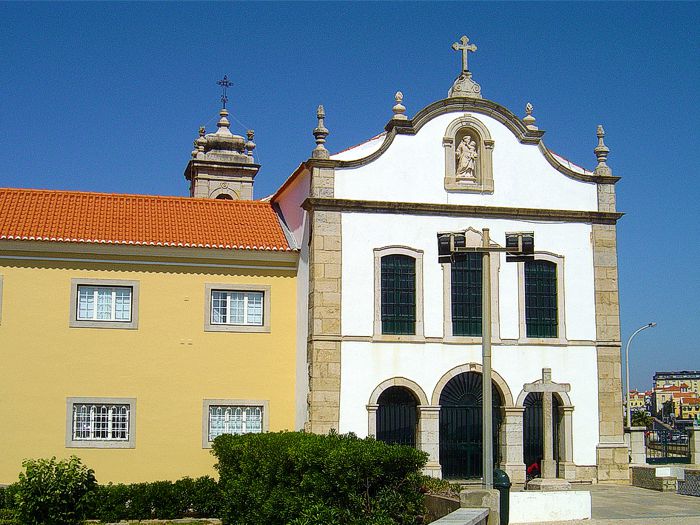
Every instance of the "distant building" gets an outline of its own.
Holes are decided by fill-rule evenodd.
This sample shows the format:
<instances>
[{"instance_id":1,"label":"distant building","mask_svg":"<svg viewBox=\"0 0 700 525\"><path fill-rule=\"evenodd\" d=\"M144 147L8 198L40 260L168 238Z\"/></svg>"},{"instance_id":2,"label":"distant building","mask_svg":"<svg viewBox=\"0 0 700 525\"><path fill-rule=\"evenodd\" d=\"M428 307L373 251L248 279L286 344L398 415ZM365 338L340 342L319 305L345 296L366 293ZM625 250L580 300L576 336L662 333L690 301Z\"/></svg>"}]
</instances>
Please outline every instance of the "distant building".
<instances>
[{"instance_id":1,"label":"distant building","mask_svg":"<svg viewBox=\"0 0 700 525\"><path fill-rule=\"evenodd\" d=\"M647 410L647 402L646 404L647 397L645 392L640 392L636 390L631 390L628 397L629 401L630 411L635 412L639 411L646 412Z\"/></svg>"},{"instance_id":2,"label":"distant building","mask_svg":"<svg viewBox=\"0 0 700 525\"><path fill-rule=\"evenodd\" d=\"M688 389L696 393L700 394L700 371L677 371L673 372L656 372L653 377L654 390L668 386L680 386L684 383L687 385Z\"/></svg>"}]
</instances>

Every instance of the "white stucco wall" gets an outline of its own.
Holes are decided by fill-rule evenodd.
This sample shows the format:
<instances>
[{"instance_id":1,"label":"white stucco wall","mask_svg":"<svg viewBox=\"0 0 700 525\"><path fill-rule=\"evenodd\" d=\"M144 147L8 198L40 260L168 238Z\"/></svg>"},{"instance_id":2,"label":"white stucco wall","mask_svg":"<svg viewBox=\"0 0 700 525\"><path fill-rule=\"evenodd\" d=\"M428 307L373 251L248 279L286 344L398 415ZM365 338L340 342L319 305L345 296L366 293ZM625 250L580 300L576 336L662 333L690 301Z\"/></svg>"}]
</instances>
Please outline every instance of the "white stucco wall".
<instances>
[{"instance_id":1,"label":"white stucco wall","mask_svg":"<svg viewBox=\"0 0 700 525\"><path fill-rule=\"evenodd\" d=\"M409 215L384 215L361 213L347 213L342 216L343 247L342 252L342 317L341 322L343 335L362 336L372 335L374 318L374 249L392 245L403 245L424 251L423 265L424 313L425 335L429 337L443 337L443 270L437 259L437 232L462 230L471 227L479 231L485 227L489 228L492 241L504 245L506 231L535 231L535 249L564 255L564 280L566 335L569 340L595 340L595 307L594 303L592 249L590 240L591 226L586 224L537 223L515 220ZM519 325L517 263L505 263L505 255L500 255L501 260L499 276L499 309L501 338L518 339Z\"/></svg>"},{"instance_id":2,"label":"white stucco wall","mask_svg":"<svg viewBox=\"0 0 700 525\"><path fill-rule=\"evenodd\" d=\"M335 198L388 201L462 204L538 208L552 208L574 210L597 210L597 185L571 179L556 170L549 164L536 145L521 144L510 130L491 117L475 113L454 112L436 117L421 128L416 135L397 135L389 148L377 159L361 168L336 170ZM447 193L444 188L445 162L442 140L449 123L465 114L476 118L486 125L495 143L493 153L493 169L495 189L493 195L458 193Z\"/></svg>"},{"instance_id":3,"label":"white stucco wall","mask_svg":"<svg viewBox=\"0 0 700 525\"><path fill-rule=\"evenodd\" d=\"M435 343L420 344L398 343L343 342L341 357L342 370L340 432L354 432L360 436L367 436L368 420L367 405L372 392L381 382L394 377L404 377L417 383L430 399L440 378L451 369L462 364L481 362L481 345L462 345ZM598 407L596 349L592 346L560 347L534 346L494 346L492 350L492 369L502 376L509 386L514 402L525 384L541 378L542 367L551 367L553 381L571 384L570 398L574 406L573 421L574 461L581 465L594 465L596 460L595 447L598 442Z\"/></svg>"}]
</instances>

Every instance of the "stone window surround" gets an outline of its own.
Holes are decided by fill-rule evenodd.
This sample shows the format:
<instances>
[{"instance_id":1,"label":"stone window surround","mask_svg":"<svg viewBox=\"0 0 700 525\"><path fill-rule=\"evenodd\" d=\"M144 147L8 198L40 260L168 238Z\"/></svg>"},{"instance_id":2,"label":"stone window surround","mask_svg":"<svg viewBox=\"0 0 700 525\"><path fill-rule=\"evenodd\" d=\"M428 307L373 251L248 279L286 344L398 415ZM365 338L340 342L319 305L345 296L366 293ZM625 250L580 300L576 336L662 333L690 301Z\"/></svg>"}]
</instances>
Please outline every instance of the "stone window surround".
<instances>
[{"instance_id":1,"label":"stone window surround","mask_svg":"<svg viewBox=\"0 0 700 525\"><path fill-rule=\"evenodd\" d=\"M235 399L204 399L202 409L202 449L208 449L212 448L212 442L208 441L209 429L209 410L211 406L225 406L254 407L262 407L262 432L269 432L269 400Z\"/></svg>"},{"instance_id":2,"label":"stone window surround","mask_svg":"<svg viewBox=\"0 0 700 525\"><path fill-rule=\"evenodd\" d=\"M204 331L209 332L231 332L254 333L270 333L271 329L271 285L243 284L205 283L205 294ZM263 325L257 325L215 324L211 323L212 293L214 290L231 291L240 291L244 292L249 291L263 292Z\"/></svg>"},{"instance_id":3,"label":"stone window surround","mask_svg":"<svg viewBox=\"0 0 700 525\"><path fill-rule=\"evenodd\" d=\"M127 329L138 329L139 305L139 281L131 280L100 279L88 278L73 278L71 281L69 327L78 328ZM131 322L120 321L79 320L77 316L78 286L117 287L128 287L132 289L131 302Z\"/></svg>"},{"instance_id":4,"label":"stone window surround","mask_svg":"<svg viewBox=\"0 0 700 525\"><path fill-rule=\"evenodd\" d=\"M464 344L481 344L482 337L468 336L454 336L452 322L451 263L441 263L443 274L443 319L444 341L448 342ZM492 320L491 324L492 338L492 342L500 343L499 291L500 257L499 253L492 253L490 257L491 275L491 304ZM483 245L481 233L470 227L465 231L467 247L479 247Z\"/></svg>"},{"instance_id":5,"label":"stone window surround","mask_svg":"<svg viewBox=\"0 0 700 525\"><path fill-rule=\"evenodd\" d=\"M391 245L373 249L374 255L374 326L373 341L412 342L425 342L424 331L423 288L423 251L402 245ZM415 259L416 269L415 285L416 293L416 313L415 334L407 335L382 334L381 311L381 259L388 255L405 255Z\"/></svg>"},{"instance_id":6,"label":"stone window surround","mask_svg":"<svg viewBox=\"0 0 700 525\"><path fill-rule=\"evenodd\" d=\"M569 343L566 337L564 275L564 256L549 252L540 251L534 253L534 260L545 260L556 264L557 278L557 337L553 338L527 338L526 323L525 288L525 262L517 262L518 282L519 333L518 344L552 344L565 345Z\"/></svg>"},{"instance_id":7,"label":"stone window surround","mask_svg":"<svg viewBox=\"0 0 700 525\"><path fill-rule=\"evenodd\" d=\"M96 397L66 397L66 427L65 444L66 448L89 448L104 449L127 448L135 448L136 422L136 398ZM124 441L110 440L74 440L72 431L73 427L73 406L76 404L129 404L129 439Z\"/></svg>"},{"instance_id":8,"label":"stone window surround","mask_svg":"<svg viewBox=\"0 0 700 525\"><path fill-rule=\"evenodd\" d=\"M446 190L450 192L485 193L493 193L494 189L492 156L495 142L491 137L487 127L479 119L466 114L452 121L447 128L442 141L445 155L445 172L444 185ZM479 143L483 146L479 152L478 163L477 182L473 184L461 184L457 182L455 161L456 137L463 128L469 128L478 135Z\"/></svg>"}]
</instances>

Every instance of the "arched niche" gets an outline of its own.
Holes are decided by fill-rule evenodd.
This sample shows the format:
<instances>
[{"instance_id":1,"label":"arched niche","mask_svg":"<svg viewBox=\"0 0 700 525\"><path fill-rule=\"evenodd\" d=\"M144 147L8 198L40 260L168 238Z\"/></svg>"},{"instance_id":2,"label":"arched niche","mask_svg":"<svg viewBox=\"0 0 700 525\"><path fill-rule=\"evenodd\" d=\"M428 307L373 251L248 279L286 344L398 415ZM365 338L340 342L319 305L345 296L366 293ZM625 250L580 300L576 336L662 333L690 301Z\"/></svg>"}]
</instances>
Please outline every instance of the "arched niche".
<instances>
[{"instance_id":1,"label":"arched niche","mask_svg":"<svg viewBox=\"0 0 700 525\"><path fill-rule=\"evenodd\" d=\"M487 127L478 119L469 115L464 115L449 123L442 141L445 154L445 175L444 182L446 190L451 192L492 193L494 189L492 162L492 155L494 147L494 142Z\"/></svg>"}]
</instances>

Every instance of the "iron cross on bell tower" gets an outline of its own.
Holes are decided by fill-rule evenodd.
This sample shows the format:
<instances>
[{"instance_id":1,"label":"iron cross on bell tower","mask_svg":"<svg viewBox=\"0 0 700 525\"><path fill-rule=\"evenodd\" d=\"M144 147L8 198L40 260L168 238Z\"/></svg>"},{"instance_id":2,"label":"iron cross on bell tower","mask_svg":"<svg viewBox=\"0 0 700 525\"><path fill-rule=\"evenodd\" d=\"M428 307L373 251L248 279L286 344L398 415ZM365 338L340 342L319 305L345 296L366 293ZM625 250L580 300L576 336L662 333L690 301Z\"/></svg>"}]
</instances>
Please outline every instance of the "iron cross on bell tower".
<instances>
[{"instance_id":1,"label":"iron cross on bell tower","mask_svg":"<svg viewBox=\"0 0 700 525\"><path fill-rule=\"evenodd\" d=\"M226 104L228 101L227 92L227 88L233 85L233 83L229 81L227 75L224 75L223 79L217 81L217 85L219 85L222 87L222 91L221 100L224 108L226 108Z\"/></svg>"}]
</instances>

